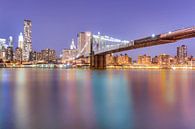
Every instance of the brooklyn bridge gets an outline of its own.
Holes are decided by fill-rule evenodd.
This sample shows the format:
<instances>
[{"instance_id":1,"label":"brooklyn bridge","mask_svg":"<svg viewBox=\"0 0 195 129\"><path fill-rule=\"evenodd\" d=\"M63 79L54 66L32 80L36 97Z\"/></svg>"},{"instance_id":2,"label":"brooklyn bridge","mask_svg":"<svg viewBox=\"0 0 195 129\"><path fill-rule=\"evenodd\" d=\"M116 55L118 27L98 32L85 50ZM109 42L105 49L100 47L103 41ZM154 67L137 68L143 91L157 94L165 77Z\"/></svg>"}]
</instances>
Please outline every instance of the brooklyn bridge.
<instances>
[{"instance_id":1,"label":"brooklyn bridge","mask_svg":"<svg viewBox=\"0 0 195 129\"><path fill-rule=\"evenodd\" d=\"M176 43L177 41L195 37L195 27L188 27L190 28L181 29L173 31L170 31L166 33L158 34L157 35L153 34L150 36L142 38L129 41L127 40L122 40L118 39L108 36L104 36L99 33L96 35L91 34L93 33L88 33L87 36L88 36L90 40L89 41L84 43L84 45L78 52L77 56L75 57L76 59L83 58L90 58L90 67L93 68L101 69L106 68L106 55L108 54L120 52L141 48L147 47L172 43Z\"/></svg>"}]
</instances>

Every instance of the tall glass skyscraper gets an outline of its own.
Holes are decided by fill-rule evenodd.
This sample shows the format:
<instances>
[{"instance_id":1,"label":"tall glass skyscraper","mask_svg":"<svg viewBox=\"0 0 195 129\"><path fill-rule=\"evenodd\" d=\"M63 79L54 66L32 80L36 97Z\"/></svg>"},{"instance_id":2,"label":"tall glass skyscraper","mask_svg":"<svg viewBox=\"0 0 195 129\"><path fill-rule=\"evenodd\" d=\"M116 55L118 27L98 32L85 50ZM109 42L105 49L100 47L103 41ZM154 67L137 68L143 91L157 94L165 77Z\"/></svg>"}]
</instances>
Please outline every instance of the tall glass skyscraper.
<instances>
[{"instance_id":1,"label":"tall glass skyscraper","mask_svg":"<svg viewBox=\"0 0 195 129\"><path fill-rule=\"evenodd\" d=\"M24 20L24 44L23 48L24 46L23 50L24 48L23 55L23 61L29 61L30 53L32 50L32 22L29 20Z\"/></svg>"},{"instance_id":2,"label":"tall glass skyscraper","mask_svg":"<svg viewBox=\"0 0 195 129\"><path fill-rule=\"evenodd\" d=\"M19 36L18 37L18 48L24 49L23 48L24 44L24 40L22 32L21 32Z\"/></svg>"}]
</instances>

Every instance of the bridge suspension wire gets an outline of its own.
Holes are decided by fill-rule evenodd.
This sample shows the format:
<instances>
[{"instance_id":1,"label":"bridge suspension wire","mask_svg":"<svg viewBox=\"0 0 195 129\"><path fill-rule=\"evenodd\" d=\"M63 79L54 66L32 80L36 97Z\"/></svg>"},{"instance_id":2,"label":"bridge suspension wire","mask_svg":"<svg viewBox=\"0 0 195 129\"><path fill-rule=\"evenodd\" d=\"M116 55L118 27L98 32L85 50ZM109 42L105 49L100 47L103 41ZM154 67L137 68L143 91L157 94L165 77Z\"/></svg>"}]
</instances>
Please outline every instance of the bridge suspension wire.
<instances>
[{"instance_id":1,"label":"bridge suspension wire","mask_svg":"<svg viewBox=\"0 0 195 129\"><path fill-rule=\"evenodd\" d=\"M103 52L107 50L114 49L121 47L128 46L126 45L131 45L133 44L132 41L124 40L122 40L108 36L104 35L104 36L97 34L99 35L92 35L92 42L93 42L92 46L93 44L92 48L95 53L99 53ZM76 56L76 58L78 58L82 56L89 56L90 53L83 53L84 51L88 46L89 44L90 46L91 42L86 42L83 48L78 53Z\"/></svg>"},{"instance_id":2,"label":"bridge suspension wire","mask_svg":"<svg viewBox=\"0 0 195 129\"><path fill-rule=\"evenodd\" d=\"M97 35L93 35L93 38L98 39L105 41L113 42L118 43L128 43L130 42L126 40L122 40L111 37L104 35L106 36Z\"/></svg>"},{"instance_id":3,"label":"bridge suspension wire","mask_svg":"<svg viewBox=\"0 0 195 129\"><path fill-rule=\"evenodd\" d=\"M83 52L89 44L91 42L87 42L82 49L77 55L76 58L80 57Z\"/></svg>"}]
</instances>

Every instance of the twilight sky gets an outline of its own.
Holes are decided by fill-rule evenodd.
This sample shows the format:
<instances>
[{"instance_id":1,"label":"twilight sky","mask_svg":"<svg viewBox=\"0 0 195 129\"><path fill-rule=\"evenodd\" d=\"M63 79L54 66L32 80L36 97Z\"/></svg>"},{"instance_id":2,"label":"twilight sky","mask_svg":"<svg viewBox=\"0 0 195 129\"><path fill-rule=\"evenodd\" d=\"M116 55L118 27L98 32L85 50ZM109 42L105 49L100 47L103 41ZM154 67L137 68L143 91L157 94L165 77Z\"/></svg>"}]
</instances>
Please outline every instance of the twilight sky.
<instances>
[{"instance_id":1,"label":"twilight sky","mask_svg":"<svg viewBox=\"0 0 195 129\"><path fill-rule=\"evenodd\" d=\"M28 19L32 20L33 30L32 29L33 37L33 50L40 50L46 48L53 48L58 51L58 55L62 49L69 47L72 38L76 39L77 33L81 31L91 31L94 33L100 32L103 34L109 35L116 38L127 40L135 39L152 35L154 33L156 34L195 25L195 0L0 0L0 38L8 38L10 35L14 37L16 47L18 38L19 32L23 31L23 20ZM153 47L128 51L127 53L134 58L141 54L149 54L153 56L158 54L165 53L176 55L176 47L182 44L186 44L189 49L189 54L195 56L195 39L188 40L180 41L176 44L162 45L157 47Z\"/></svg>"}]
</instances>

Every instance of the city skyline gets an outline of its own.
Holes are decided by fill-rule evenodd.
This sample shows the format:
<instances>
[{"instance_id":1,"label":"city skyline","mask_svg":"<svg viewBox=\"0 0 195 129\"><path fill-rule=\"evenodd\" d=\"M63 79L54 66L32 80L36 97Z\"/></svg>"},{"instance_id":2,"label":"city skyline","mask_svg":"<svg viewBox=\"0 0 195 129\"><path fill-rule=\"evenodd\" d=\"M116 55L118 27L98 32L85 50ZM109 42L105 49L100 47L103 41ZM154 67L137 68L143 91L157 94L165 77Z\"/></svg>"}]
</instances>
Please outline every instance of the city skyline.
<instances>
[{"instance_id":1,"label":"city skyline","mask_svg":"<svg viewBox=\"0 0 195 129\"><path fill-rule=\"evenodd\" d=\"M173 30L194 25L193 16L193 7L194 1L179 1L176 8L174 5L175 1L168 1L169 5L168 6L166 1L156 1L152 0L141 3L138 1L132 1L114 2L109 0L101 4L103 2L86 1L80 2L76 1L66 2L62 1L54 2L47 2L47 5L44 0L39 2L32 1L24 2L12 2L8 1L4 1L1 5L0 12L1 17L0 20L0 38L7 38L10 36L14 36L14 46L16 46L18 34L23 30L23 19L31 19L33 23L32 31L33 39L32 38L33 45L33 49L39 51L46 48L52 48L56 50L59 55L63 48L68 48L73 37L76 40L78 32L90 31L96 34L99 32L121 39L128 40L133 40L142 37L150 36L154 33L156 34L166 32L169 30ZM173 50L179 45L185 44L185 45L189 46L189 55L195 55L193 51L195 47L193 38L189 40L180 41L176 44L164 45L134 50L125 52L134 58L145 53L153 56L160 53L165 53L173 55ZM30 8L25 7L29 4ZM84 4L87 8L83 8ZM105 9L109 6L109 10ZM149 4L155 5L155 7ZM36 9L36 11L30 11ZM7 10L5 14L5 10Z\"/></svg>"}]
</instances>

